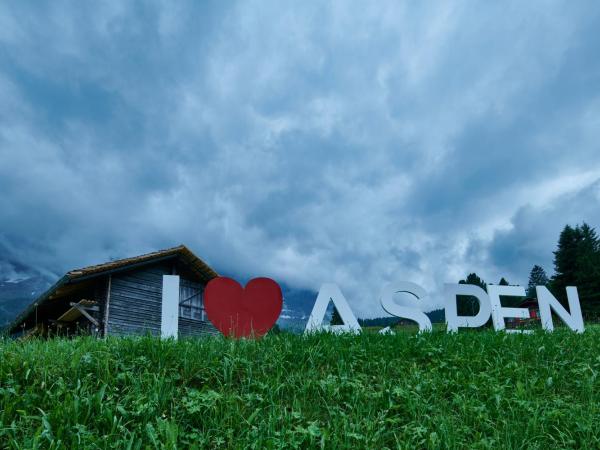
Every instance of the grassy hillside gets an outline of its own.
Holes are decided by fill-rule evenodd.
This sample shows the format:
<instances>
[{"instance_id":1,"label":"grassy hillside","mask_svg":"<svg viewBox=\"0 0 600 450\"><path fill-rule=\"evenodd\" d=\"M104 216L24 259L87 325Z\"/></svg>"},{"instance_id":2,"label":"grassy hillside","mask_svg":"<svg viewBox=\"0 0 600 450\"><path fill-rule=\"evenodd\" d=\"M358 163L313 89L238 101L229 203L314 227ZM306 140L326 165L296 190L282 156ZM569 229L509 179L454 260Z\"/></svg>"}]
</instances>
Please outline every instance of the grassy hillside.
<instances>
[{"instance_id":1,"label":"grassy hillside","mask_svg":"<svg viewBox=\"0 0 600 450\"><path fill-rule=\"evenodd\" d=\"M600 331L591 330L580 336L563 330L551 335L508 335L489 332L466 332L451 336L438 332L423 336L408 335L316 336L307 338L284 334L257 341L236 342L219 338L200 340L160 341L152 338L95 340L89 339L20 342L0 341L0 443L9 448L222 448L385 448L539 448L600 447Z\"/></svg>"}]
</instances>

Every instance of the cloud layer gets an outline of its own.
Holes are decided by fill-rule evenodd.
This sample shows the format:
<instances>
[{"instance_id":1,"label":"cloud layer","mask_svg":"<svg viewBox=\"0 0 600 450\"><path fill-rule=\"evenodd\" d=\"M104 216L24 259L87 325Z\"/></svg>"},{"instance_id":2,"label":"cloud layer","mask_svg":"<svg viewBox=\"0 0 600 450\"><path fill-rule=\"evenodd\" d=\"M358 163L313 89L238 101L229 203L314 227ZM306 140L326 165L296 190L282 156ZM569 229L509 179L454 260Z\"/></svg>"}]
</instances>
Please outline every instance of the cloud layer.
<instances>
[{"instance_id":1,"label":"cloud layer","mask_svg":"<svg viewBox=\"0 0 600 450\"><path fill-rule=\"evenodd\" d=\"M541 264L551 273L552 253L560 230L567 222L600 225L600 59L597 30L600 26L600 5L595 2L516 2L497 5L447 1L444 5L333 2L328 4L283 2L110 4L105 6L50 2L45 6L17 3L0 5L0 258L58 274L71 268L184 243L220 271L243 278L268 275L297 288L317 289L323 281L337 281L360 316L381 315L375 297L384 283L399 278L421 283L433 293L428 306L441 304L437 293L442 282L454 282L474 270L491 282L503 277L525 284L532 264Z\"/></svg>"}]
</instances>

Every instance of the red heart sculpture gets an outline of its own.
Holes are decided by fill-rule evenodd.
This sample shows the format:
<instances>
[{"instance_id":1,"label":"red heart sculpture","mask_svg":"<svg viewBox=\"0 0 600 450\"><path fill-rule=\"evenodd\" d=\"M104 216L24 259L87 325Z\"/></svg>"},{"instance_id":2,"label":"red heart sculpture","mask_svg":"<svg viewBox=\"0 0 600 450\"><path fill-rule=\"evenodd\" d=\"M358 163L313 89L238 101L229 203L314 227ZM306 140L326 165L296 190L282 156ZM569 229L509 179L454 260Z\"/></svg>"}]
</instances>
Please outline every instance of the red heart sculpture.
<instances>
[{"instance_id":1,"label":"red heart sculpture","mask_svg":"<svg viewBox=\"0 0 600 450\"><path fill-rule=\"evenodd\" d=\"M218 277L213 279L207 284L204 294L204 305L206 313L209 319L218 330L226 336L241 337L260 337L266 334L276 322L281 312L283 303L280 286L273 280L268 278L257 278L250 280L244 289L236 280L225 277Z\"/></svg>"}]
</instances>

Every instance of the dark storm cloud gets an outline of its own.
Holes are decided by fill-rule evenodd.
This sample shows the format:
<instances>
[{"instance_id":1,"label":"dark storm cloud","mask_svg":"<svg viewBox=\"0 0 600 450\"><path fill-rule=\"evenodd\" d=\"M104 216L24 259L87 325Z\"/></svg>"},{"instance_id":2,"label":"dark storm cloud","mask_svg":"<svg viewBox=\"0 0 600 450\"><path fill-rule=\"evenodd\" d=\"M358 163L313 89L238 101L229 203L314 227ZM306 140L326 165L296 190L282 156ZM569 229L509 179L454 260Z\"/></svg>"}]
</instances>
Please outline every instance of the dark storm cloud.
<instances>
[{"instance_id":1,"label":"dark storm cloud","mask_svg":"<svg viewBox=\"0 0 600 450\"><path fill-rule=\"evenodd\" d=\"M431 304L442 281L456 281L472 270L493 281L504 275L524 282L531 264L547 264L563 224L585 220L596 226L594 183L600 179L600 59L597 35L600 9L596 3L508 3L497 6L451 1L435 7L394 2L373 4L223 3L145 3L90 5L52 2L45 5L16 3L0 6L0 241L5 267L32 267L50 273L184 242L221 271L245 277L267 274L297 288L316 289L322 281L337 281L360 314L380 314L373 304L382 283L399 278L420 282L434 293Z\"/></svg>"},{"instance_id":2,"label":"dark storm cloud","mask_svg":"<svg viewBox=\"0 0 600 450\"><path fill-rule=\"evenodd\" d=\"M518 210L512 219L510 230L497 231L489 247L490 265L510 277L516 282L526 283L528 274L533 264L541 265L548 273L552 273L553 267L553 256L552 252L558 241L558 237L565 223L573 225L585 222L592 224L600 224L600 181L576 192L563 195L555 200L549 205L539 208L526 206Z\"/></svg>"}]
</instances>

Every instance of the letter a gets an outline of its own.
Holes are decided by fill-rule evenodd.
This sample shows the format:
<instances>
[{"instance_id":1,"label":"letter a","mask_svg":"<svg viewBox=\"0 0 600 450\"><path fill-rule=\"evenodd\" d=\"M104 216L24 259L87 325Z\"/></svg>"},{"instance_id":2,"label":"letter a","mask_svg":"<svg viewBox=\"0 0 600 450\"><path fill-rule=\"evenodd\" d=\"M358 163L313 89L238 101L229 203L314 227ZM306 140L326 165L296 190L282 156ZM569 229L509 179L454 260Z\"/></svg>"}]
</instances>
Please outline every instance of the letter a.
<instances>
[{"instance_id":1,"label":"letter a","mask_svg":"<svg viewBox=\"0 0 600 450\"><path fill-rule=\"evenodd\" d=\"M348 303L337 285L332 283L326 283L322 285L305 329L305 333L320 331L344 332L361 333L361 328ZM327 326L322 324L324 318L330 301L334 304L340 316L344 323L343 325L331 325Z\"/></svg>"}]
</instances>

